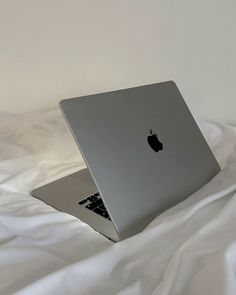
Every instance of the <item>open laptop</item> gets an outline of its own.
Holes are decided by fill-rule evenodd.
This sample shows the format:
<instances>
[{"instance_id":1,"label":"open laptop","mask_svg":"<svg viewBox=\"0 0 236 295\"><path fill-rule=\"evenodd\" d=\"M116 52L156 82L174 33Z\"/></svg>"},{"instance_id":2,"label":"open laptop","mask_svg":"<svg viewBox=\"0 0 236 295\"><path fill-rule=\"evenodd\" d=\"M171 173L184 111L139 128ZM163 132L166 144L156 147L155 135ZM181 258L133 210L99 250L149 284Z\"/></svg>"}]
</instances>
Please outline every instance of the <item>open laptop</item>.
<instances>
[{"instance_id":1,"label":"open laptop","mask_svg":"<svg viewBox=\"0 0 236 295\"><path fill-rule=\"evenodd\" d=\"M221 169L191 114L175 83L171 81L165 82L64 100L59 104L88 168L33 190L32 195L61 211L72 214L88 224L97 231L114 241L118 241L129 237L141 231L160 213L183 200L210 180Z\"/></svg>"}]
</instances>

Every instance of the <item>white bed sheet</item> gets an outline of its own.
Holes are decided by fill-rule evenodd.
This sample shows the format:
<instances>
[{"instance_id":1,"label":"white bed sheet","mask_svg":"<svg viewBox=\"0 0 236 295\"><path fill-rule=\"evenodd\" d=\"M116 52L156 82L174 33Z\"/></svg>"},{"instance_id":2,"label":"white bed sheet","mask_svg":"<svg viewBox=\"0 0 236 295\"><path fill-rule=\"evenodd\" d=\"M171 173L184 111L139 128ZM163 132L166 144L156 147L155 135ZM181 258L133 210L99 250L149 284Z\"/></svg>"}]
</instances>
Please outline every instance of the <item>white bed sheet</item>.
<instances>
[{"instance_id":1,"label":"white bed sheet","mask_svg":"<svg viewBox=\"0 0 236 295\"><path fill-rule=\"evenodd\" d=\"M209 295L236 294L236 127L206 122L199 123L222 168L221 172L204 187L184 201L156 218L143 232L127 240L114 244L74 217L57 211L29 195L29 191L37 186L73 172L84 167L84 163L59 111L54 111L22 115L0 114L0 294L85 294L154 294Z\"/></svg>"}]
</instances>

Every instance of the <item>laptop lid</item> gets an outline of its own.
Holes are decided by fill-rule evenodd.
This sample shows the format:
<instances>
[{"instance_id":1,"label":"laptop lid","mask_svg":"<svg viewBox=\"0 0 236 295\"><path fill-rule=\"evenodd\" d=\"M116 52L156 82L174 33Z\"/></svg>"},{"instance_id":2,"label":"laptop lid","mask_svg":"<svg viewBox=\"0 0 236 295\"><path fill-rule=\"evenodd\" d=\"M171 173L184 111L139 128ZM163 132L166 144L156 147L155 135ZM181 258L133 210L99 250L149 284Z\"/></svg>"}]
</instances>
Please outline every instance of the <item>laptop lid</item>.
<instances>
[{"instance_id":1,"label":"laptop lid","mask_svg":"<svg viewBox=\"0 0 236 295\"><path fill-rule=\"evenodd\" d=\"M60 101L60 106L94 180L102 196L114 224L121 239L128 237L142 230L155 216L186 198L212 178L219 170L219 166L192 116L177 87L173 81L160 83L69 99Z\"/></svg>"}]
</instances>

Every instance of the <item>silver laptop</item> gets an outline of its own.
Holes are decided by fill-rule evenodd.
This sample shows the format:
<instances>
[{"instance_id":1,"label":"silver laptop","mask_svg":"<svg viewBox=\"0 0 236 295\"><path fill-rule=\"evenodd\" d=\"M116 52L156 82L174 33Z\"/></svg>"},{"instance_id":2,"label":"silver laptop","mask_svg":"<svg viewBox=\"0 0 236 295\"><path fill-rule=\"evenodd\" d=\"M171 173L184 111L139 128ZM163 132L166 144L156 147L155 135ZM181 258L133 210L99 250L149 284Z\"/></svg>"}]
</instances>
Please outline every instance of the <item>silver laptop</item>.
<instances>
[{"instance_id":1,"label":"silver laptop","mask_svg":"<svg viewBox=\"0 0 236 295\"><path fill-rule=\"evenodd\" d=\"M66 212L75 216L112 240L117 241L127 238L141 231L160 213L182 201L205 184L221 169L183 99L176 85L173 81L159 83L64 100L60 102L61 109L88 168L33 190L31 194L57 209Z\"/></svg>"}]
</instances>

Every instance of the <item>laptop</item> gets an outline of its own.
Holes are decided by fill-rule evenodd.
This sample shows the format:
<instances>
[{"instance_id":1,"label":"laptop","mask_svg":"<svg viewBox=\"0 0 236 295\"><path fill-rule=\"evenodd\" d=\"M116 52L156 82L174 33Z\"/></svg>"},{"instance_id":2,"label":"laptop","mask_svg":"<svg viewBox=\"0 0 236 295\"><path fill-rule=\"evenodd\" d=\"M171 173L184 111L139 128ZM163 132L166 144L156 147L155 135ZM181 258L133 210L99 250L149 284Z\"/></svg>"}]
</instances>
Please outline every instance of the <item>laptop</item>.
<instances>
[{"instance_id":1,"label":"laptop","mask_svg":"<svg viewBox=\"0 0 236 295\"><path fill-rule=\"evenodd\" d=\"M32 195L59 210L73 215L113 241L120 241L138 233L144 229L156 216L185 199L204 185L219 172L220 168L215 158L201 132L176 85L173 81L165 82L63 100L59 103L61 110L78 146L86 164L87 168L40 187L32 191Z\"/></svg>"}]
</instances>

